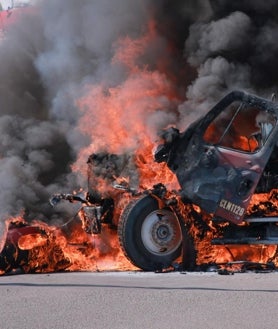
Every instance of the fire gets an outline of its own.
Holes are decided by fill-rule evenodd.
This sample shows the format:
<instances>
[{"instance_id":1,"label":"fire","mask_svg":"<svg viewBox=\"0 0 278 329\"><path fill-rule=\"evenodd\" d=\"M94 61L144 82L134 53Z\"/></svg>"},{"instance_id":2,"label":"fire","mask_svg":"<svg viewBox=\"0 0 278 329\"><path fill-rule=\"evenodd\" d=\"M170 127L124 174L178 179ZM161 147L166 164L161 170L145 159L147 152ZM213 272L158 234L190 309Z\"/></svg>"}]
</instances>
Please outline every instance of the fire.
<instances>
[{"instance_id":1,"label":"fire","mask_svg":"<svg viewBox=\"0 0 278 329\"><path fill-rule=\"evenodd\" d=\"M22 250L30 250L37 247L40 247L46 244L47 242L47 237L37 233L33 233L35 234L30 234L26 236L21 236L18 241L18 247Z\"/></svg>"},{"instance_id":2,"label":"fire","mask_svg":"<svg viewBox=\"0 0 278 329\"><path fill-rule=\"evenodd\" d=\"M89 140L87 146L80 150L76 161L72 166L72 170L86 177L87 173L87 166L86 161L91 154L98 152L105 152L117 154L130 154L134 156L135 169L138 176L138 189L147 189L152 187L154 183L160 182L164 184L171 190L179 189L176 177L167 167L166 163L154 163L152 153L158 129L165 127L170 121L175 119L175 114L166 112L168 108L174 109L183 100L179 90L175 85L171 72L167 72L164 55L150 65L144 63L144 56L152 49L154 44L159 45L159 49L170 47L159 37L155 22L151 19L145 32L137 38L126 37L119 40L114 44L114 55L110 64L114 67L125 72L125 78L112 84L105 82L88 84L82 96L76 102L80 112L80 117L75 130ZM85 220L81 221L73 220L61 226L51 226L35 220L31 224L24 221L24 216L8 220L5 238L9 250L3 249L0 263L5 273L13 268L13 261L27 273L39 272L68 271L137 270L137 268L130 264L121 251L117 236L117 232L108 226L104 228L101 235L87 234L83 228L87 226ZM212 262L218 263L247 258L265 262L276 257L276 246L250 248L239 246L232 247L212 246L210 233L205 233L200 237L200 231L192 227L192 233L196 239L196 248L198 252L197 265ZM121 212L130 200L130 196L124 192L117 192L114 196L117 205L115 217L119 217ZM200 215L206 217L206 224L213 228L210 217L201 213L200 209L190 209L186 206L181 206L185 218ZM250 207L264 208L270 195L256 195ZM100 179L96 182L98 190L102 192L111 192L106 182ZM209 129L208 139L213 140L215 130ZM122 177L120 183L129 184L129 178ZM241 138L240 145L248 143Z\"/></svg>"},{"instance_id":3,"label":"fire","mask_svg":"<svg viewBox=\"0 0 278 329\"><path fill-rule=\"evenodd\" d=\"M277 245L227 245L223 246L219 245L212 245L211 242L212 237L211 233L215 229L212 223L212 218L207 214L203 213L199 207L194 207L195 214L185 208L184 216L192 216L196 218L197 214L201 215L205 222L210 227L212 231L205 232L202 228L192 227L191 232L196 243L196 249L198 250L197 259L197 265L201 267L207 264L224 264L232 262L239 262L245 260L251 262L269 264L271 263L278 267ZM254 194L247 210L247 216L252 214L254 215L277 216L278 209L277 196L277 190L273 190L269 193L262 193ZM238 263L239 268L242 263Z\"/></svg>"},{"instance_id":4,"label":"fire","mask_svg":"<svg viewBox=\"0 0 278 329\"><path fill-rule=\"evenodd\" d=\"M150 188L155 182L163 182L174 188L179 188L176 179L165 164L154 164L152 152L158 128L164 126L162 119L164 111L170 107L172 108L181 101L180 96L169 75L164 71L165 65L164 57L147 67L142 59L152 49L155 44L165 47L164 43L157 33L155 21L151 20L145 32L137 38L126 37L118 40L114 45L115 53L110 64L126 71L126 78L114 86L110 86L104 83L88 84L82 97L75 102L80 110L80 118L76 129L88 138L90 142L87 147L80 150L77 160L72 166L72 170L81 173L85 178L87 174L86 160L91 153L103 151L118 154L133 154L136 170L138 174L138 189ZM85 233L82 227L87 227L83 217L82 223L74 221L64 227L49 226L44 223L34 222L30 224L40 231L22 235L16 242L20 251L24 252L26 263L24 267L24 272L46 272L64 270L72 271L81 270L87 270L136 269L129 263L120 250L116 231L105 227L100 236ZM116 192L113 196L117 203L114 216L119 217L121 212L129 201L130 197L122 192ZM101 179L97 179L97 189L103 193L111 193L111 187ZM128 182L129 178L122 177L120 183ZM22 225L27 225L22 219ZM160 115L155 114L159 109ZM18 223L17 219L12 223Z\"/></svg>"},{"instance_id":5,"label":"fire","mask_svg":"<svg viewBox=\"0 0 278 329\"><path fill-rule=\"evenodd\" d=\"M78 129L92 141L87 148L81 149L78 159L73 168L79 170L82 168L84 161L89 155L97 151L104 150L111 153L136 152L144 157L149 155L150 148L156 135L156 124L149 121L158 109L167 109L180 101L175 87L164 72L148 67L140 63L140 56L145 53L157 37L153 24L149 23L149 28L141 38L136 39L126 38L117 42L115 46L115 54L112 60L112 64L116 66L123 67L127 73L126 79L114 87L109 87L99 84L86 86L86 95L77 101L78 105L82 114L78 124ZM163 116L163 110L160 115Z\"/></svg>"},{"instance_id":6,"label":"fire","mask_svg":"<svg viewBox=\"0 0 278 329\"><path fill-rule=\"evenodd\" d=\"M6 249L2 250L0 262L3 274L13 268L13 263L22 268L25 273L44 273L62 271L89 271L120 270L132 270L137 268L130 264L121 252L119 248L116 232L112 230L106 229L101 236L97 236L86 234L82 228L80 223L75 223L70 229L70 234L61 228L49 226L42 222L34 222L31 226L25 222L22 218L16 218L9 222L10 226L6 238Z\"/></svg>"}]
</instances>

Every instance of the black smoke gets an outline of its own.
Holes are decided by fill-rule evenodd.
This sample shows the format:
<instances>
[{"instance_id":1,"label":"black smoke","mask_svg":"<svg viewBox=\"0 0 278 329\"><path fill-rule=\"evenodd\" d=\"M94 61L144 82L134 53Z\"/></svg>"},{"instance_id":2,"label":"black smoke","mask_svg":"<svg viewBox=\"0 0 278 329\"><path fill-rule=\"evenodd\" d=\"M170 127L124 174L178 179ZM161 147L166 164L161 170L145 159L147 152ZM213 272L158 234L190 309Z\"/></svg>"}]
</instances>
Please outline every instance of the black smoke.
<instances>
[{"instance_id":1,"label":"black smoke","mask_svg":"<svg viewBox=\"0 0 278 329\"><path fill-rule=\"evenodd\" d=\"M277 84L278 80L276 70L278 63L278 48L276 43L278 30L278 5L276 1L269 1L265 3L261 1L228 1L213 0L209 1L210 9L210 15L205 19L201 19L193 23L189 29L189 35L185 42L185 57L192 67L196 68L197 77L192 82L187 90L187 101L180 106L180 114L185 115L182 125L188 123L188 111L194 120L201 113L207 110L222 95L233 89L243 89L260 95L269 98L271 94L277 92ZM199 111L193 110L199 107Z\"/></svg>"}]
</instances>

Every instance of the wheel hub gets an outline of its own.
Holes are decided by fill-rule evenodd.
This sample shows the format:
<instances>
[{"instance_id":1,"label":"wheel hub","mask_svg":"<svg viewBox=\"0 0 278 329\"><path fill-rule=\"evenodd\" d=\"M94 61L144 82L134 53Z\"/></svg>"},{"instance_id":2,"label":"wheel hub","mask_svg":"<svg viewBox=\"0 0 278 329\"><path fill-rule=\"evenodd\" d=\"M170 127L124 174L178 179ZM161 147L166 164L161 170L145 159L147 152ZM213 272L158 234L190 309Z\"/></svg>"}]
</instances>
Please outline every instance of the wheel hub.
<instances>
[{"instance_id":1,"label":"wheel hub","mask_svg":"<svg viewBox=\"0 0 278 329\"><path fill-rule=\"evenodd\" d=\"M160 225L162 226L158 227L157 232L157 237L162 240L162 239L166 239L169 235L170 234L169 229L166 225Z\"/></svg>"},{"instance_id":2,"label":"wheel hub","mask_svg":"<svg viewBox=\"0 0 278 329\"><path fill-rule=\"evenodd\" d=\"M178 220L174 213L168 210L161 209L163 210L157 210L151 213L146 217L144 221L141 229L141 233L142 241L146 249L153 254L160 255L162 254L165 255L169 254L175 251L180 246L182 239L182 235L180 225Z\"/></svg>"}]
</instances>

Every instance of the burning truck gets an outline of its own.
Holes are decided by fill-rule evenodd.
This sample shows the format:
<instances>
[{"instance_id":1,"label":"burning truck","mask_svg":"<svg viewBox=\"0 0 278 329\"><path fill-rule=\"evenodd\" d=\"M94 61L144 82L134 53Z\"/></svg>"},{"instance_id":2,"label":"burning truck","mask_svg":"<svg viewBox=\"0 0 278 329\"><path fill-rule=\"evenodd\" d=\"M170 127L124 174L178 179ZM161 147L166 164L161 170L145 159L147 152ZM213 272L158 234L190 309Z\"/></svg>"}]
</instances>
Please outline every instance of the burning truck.
<instances>
[{"instance_id":1,"label":"burning truck","mask_svg":"<svg viewBox=\"0 0 278 329\"><path fill-rule=\"evenodd\" d=\"M181 132L173 126L160 133L161 143L154 153L154 162L163 163L175 174L179 183L179 190L170 190L160 182L154 182L152 189L133 188L137 183L135 159L124 154L119 155L102 152L92 154L88 160L88 190L84 196L77 194L54 194L49 201L54 206L64 200L81 203L78 214L83 230L89 235L101 235L105 225L117 231L119 242L124 254L132 264L145 271L153 271L167 269L179 260L182 269L195 270L198 253L198 243L205 241L210 245L225 246L230 245L251 247L255 245L274 246L277 251L278 239L278 162L277 146L278 136L278 106L273 99L269 100L241 91L233 91L220 100L207 114L192 124L185 131ZM275 262L276 250L272 259L267 260ZM205 252L209 255L210 249L206 248Z\"/></svg>"},{"instance_id":2,"label":"burning truck","mask_svg":"<svg viewBox=\"0 0 278 329\"><path fill-rule=\"evenodd\" d=\"M53 205L63 199L81 202L83 205L79 214L85 231L89 234L101 234L102 225L111 225L117 229L120 244L127 258L136 266L146 271L158 270L169 267L181 255L183 267L187 269L194 269L196 256L195 236L204 236L209 234L211 244L222 245L277 245L278 241L277 211L278 163L277 145L278 135L278 107L276 103L241 91L233 91L220 100L207 114L189 127L186 131L182 132L173 127L161 132L163 143L157 147L154 156L156 162L164 162L177 177L180 187L180 191L168 191L164 185L158 182L151 189L142 191L131 189L125 181L118 183L124 168L132 161L123 155L105 154L93 154L88 161L88 192L84 200L77 195L61 194L54 195L50 201ZM108 179L111 184L110 192L100 193L95 181L96 177ZM267 195L264 201L256 202L256 195ZM119 206L123 199L130 201L123 207ZM102 168L101 172L96 172L93 168Z\"/></svg>"}]
</instances>

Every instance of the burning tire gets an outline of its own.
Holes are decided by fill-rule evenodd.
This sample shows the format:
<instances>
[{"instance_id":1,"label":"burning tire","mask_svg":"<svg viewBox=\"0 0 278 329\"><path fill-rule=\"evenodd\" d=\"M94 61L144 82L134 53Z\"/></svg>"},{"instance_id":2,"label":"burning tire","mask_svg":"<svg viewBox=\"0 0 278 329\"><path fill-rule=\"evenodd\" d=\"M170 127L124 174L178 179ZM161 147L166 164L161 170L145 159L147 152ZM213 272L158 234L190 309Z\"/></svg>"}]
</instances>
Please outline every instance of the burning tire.
<instances>
[{"instance_id":1,"label":"burning tire","mask_svg":"<svg viewBox=\"0 0 278 329\"><path fill-rule=\"evenodd\" d=\"M181 225L180 221L172 210L168 208L159 209L158 202L153 196L145 196L130 203L122 214L118 227L118 234L121 246L127 258L136 266L146 271L154 271L169 267L181 254L183 249L184 257L183 264L186 269L191 265L193 252L194 248L192 242L185 229L184 225Z\"/></svg>"}]
</instances>

